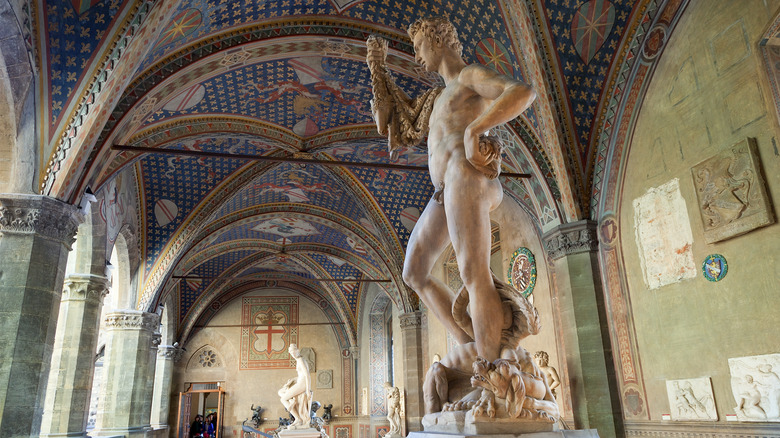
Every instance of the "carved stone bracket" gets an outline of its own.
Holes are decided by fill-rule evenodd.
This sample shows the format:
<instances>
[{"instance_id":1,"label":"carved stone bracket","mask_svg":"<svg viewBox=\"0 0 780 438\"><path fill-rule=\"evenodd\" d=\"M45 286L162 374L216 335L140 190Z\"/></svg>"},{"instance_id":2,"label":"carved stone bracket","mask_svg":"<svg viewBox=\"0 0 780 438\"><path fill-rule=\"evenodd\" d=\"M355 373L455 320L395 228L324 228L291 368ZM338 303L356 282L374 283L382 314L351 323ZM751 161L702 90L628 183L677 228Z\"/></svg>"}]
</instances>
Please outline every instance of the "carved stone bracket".
<instances>
[{"instance_id":1,"label":"carved stone bracket","mask_svg":"<svg viewBox=\"0 0 780 438\"><path fill-rule=\"evenodd\" d=\"M349 352L353 359L359 359L360 349L360 347L356 347L352 346L354 347L349 347Z\"/></svg>"},{"instance_id":2,"label":"carved stone bracket","mask_svg":"<svg viewBox=\"0 0 780 438\"><path fill-rule=\"evenodd\" d=\"M102 301L109 291L108 286L108 280L106 277L88 274L70 274L65 278L62 296L62 300L95 300L98 302Z\"/></svg>"},{"instance_id":3,"label":"carved stone bracket","mask_svg":"<svg viewBox=\"0 0 780 438\"><path fill-rule=\"evenodd\" d=\"M586 220L561 225L543 235L543 240L549 256L554 260L570 255L579 253L596 251L599 245L596 222Z\"/></svg>"},{"instance_id":4,"label":"carved stone bracket","mask_svg":"<svg viewBox=\"0 0 780 438\"><path fill-rule=\"evenodd\" d=\"M417 311L415 312L410 312L399 315L400 326L402 330L422 328L422 312Z\"/></svg>"},{"instance_id":5,"label":"carved stone bracket","mask_svg":"<svg viewBox=\"0 0 780 438\"><path fill-rule=\"evenodd\" d=\"M166 359L176 362L180 360L183 354L183 350L179 347L177 342L173 345L162 345L158 346L158 355Z\"/></svg>"},{"instance_id":6,"label":"carved stone bracket","mask_svg":"<svg viewBox=\"0 0 780 438\"><path fill-rule=\"evenodd\" d=\"M69 250L75 239L75 235L81 218L76 207L53 198L39 195L26 195L4 194L0 199L0 234L36 234L62 242Z\"/></svg>"},{"instance_id":7,"label":"carved stone bracket","mask_svg":"<svg viewBox=\"0 0 780 438\"><path fill-rule=\"evenodd\" d=\"M134 310L126 310L109 313L106 318L105 325L108 329L129 329L155 331L159 325L159 316L154 313L150 313Z\"/></svg>"},{"instance_id":8,"label":"carved stone bracket","mask_svg":"<svg viewBox=\"0 0 780 438\"><path fill-rule=\"evenodd\" d=\"M158 349L161 343L162 339L162 335L158 332L154 332L152 335L151 340L151 349L153 350Z\"/></svg>"}]
</instances>

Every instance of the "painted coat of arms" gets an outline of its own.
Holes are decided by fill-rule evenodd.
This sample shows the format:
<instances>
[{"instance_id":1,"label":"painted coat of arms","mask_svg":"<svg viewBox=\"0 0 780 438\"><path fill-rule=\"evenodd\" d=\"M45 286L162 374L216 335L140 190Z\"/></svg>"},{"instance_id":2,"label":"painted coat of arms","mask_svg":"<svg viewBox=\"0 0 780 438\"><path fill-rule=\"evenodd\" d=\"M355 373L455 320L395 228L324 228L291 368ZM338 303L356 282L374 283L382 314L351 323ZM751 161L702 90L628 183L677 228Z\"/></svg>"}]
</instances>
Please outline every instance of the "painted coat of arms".
<instances>
[{"instance_id":1,"label":"painted coat of arms","mask_svg":"<svg viewBox=\"0 0 780 438\"><path fill-rule=\"evenodd\" d=\"M239 369L258 369L295 368L295 360L291 358L287 350L290 344L298 342L298 297L279 297L265 296L263 297L244 297L242 301L242 322L240 348L240 362Z\"/></svg>"}]
</instances>

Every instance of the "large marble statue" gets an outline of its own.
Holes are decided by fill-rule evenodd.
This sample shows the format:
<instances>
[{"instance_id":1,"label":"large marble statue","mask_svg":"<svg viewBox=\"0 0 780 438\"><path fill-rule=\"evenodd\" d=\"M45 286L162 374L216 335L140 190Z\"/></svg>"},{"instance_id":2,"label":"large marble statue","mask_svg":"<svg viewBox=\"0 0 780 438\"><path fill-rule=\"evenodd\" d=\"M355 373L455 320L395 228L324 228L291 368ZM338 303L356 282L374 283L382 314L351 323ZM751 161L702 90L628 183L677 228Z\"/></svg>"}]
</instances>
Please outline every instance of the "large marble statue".
<instances>
[{"instance_id":1,"label":"large marble statue","mask_svg":"<svg viewBox=\"0 0 780 438\"><path fill-rule=\"evenodd\" d=\"M510 417L538 418L551 423L558 417L558 409L542 373L518 341L539 331L537 310L516 290L492 275L489 267L491 244L490 212L502 201L502 189L499 180L502 147L495 137L484 135L491 129L515 118L531 105L536 95L533 89L521 82L479 65L467 65L461 57L462 47L453 24L443 18L416 20L408 29L418 61L427 71L440 73L446 85L412 99L397 87L386 65L387 44L377 37L368 38L367 60L372 79L372 110L379 132L387 135L391 157L396 157L398 148L414 146L427 134L429 172L436 191L417 221L408 243L403 273L404 280L460 344L441 361L432 365L423 387L427 413L449 410L470 411L473 416L496 416L496 398L513 397L511 411L500 414ZM451 242L454 249L464 285L457 295L431 274L435 262ZM507 392L506 382L526 387Z\"/></svg>"},{"instance_id":2,"label":"large marble statue","mask_svg":"<svg viewBox=\"0 0 780 438\"><path fill-rule=\"evenodd\" d=\"M295 419L286 429L300 429L309 428L310 412L313 393L311 386L311 377L306 360L302 357L296 344L290 344L288 351L292 357L296 359L296 366L297 376L288 380L284 386L278 391L281 401L284 406Z\"/></svg>"},{"instance_id":3,"label":"large marble statue","mask_svg":"<svg viewBox=\"0 0 780 438\"><path fill-rule=\"evenodd\" d=\"M387 406L387 417L390 427L389 431L385 434L385 438L396 438L401 436L401 402L400 389L397 387L393 387L389 382L385 382L384 387L386 392Z\"/></svg>"}]
</instances>

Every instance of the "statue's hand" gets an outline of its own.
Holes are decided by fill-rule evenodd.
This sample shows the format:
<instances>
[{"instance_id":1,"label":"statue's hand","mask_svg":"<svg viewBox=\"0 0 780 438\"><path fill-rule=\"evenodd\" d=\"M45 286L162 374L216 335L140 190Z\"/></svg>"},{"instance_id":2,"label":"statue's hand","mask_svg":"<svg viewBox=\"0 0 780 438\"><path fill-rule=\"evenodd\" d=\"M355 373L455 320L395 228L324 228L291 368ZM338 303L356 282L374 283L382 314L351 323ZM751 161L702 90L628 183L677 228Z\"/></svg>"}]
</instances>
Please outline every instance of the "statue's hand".
<instances>
[{"instance_id":1,"label":"statue's hand","mask_svg":"<svg viewBox=\"0 0 780 438\"><path fill-rule=\"evenodd\" d=\"M488 163L500 158L503 151L503 146L501 142L497 137L493 136L483 135L479 135L479 147L480 153L484 156Z\"/></svg>"},{"instance_id":2,"label":"statue's hand","mask_svg":"<svg viewBox=\"0 0 780 438\"><path fill-rule=\"evenodd\" d=\"M377 62L384 65L386 59L388 47L388 42L382 38L374 35L370 35L366 42L367 48L367 62Z\"/></svg>"}]
</instances>

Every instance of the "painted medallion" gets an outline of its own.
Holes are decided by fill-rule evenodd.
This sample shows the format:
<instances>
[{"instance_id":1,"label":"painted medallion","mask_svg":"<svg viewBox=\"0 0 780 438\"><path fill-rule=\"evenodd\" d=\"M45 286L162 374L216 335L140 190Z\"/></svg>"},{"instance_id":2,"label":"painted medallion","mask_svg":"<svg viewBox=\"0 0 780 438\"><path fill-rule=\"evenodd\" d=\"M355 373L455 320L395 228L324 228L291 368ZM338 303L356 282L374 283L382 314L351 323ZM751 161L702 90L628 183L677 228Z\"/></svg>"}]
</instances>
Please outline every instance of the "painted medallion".
<instances>
[{"instance_id":1,"label":"painted medallion","mask_svg":"<svg viewBox=\"0 0 780 438\"><path fill-rule=\"evenodd\" d=\"M716 282L722 280L726 275L728 271L728 266L725 257L719 254L710 254L705 260L702 265L702 271L705 278L710 281Z\"/></svg>"},{"instance_id":2,"label":"painted medallion","mask_svg":"<svg viewBox=\"0 0 780 438\"><path fill-rule=\"evenodd\" d=\"M535 259L531 251L527 248L521 247L514 252L511 259L509 269L507 274L509 282L517 289L522 292L524 297L530 296L535 285L537 272L536 268Z\"/></svg>"}]
</instances>

